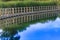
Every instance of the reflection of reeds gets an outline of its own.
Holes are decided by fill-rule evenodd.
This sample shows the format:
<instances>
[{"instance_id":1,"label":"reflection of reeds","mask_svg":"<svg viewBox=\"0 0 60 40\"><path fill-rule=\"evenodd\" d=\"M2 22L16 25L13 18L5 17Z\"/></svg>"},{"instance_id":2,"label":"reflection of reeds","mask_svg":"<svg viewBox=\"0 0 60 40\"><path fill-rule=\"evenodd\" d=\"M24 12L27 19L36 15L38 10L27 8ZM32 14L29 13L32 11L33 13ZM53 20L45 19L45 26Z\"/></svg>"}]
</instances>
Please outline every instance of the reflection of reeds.
<instances>
[{"instance_id":1,"label":"reflection of reeds","mask_svg":"<svg viewBox=\"0 0 60 40\"><path fill-rule=\"evenodd\" d=\"M32 6L45 6L52 5L56 5L56 2L47 2L46 0L46 2L34 1L29 1L31 2L25 1L11 1L7 2L0 2L0 7L21 7Z\"/></svg>"}]
</instances>

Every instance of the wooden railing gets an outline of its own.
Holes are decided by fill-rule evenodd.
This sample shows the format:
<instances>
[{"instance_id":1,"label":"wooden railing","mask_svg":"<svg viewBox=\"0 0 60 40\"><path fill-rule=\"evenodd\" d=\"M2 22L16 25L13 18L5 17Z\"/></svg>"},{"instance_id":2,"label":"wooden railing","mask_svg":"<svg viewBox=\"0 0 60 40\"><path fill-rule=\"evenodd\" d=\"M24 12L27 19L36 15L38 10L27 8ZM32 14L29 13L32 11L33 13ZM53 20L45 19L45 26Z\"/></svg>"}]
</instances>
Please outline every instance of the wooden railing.
<instances>
[{"instance_id":1,"label":"wooden railing","mask_svg":"<svg viewBox=\"0 0 60 40\"><path fill-rule=\"evenodd\" d=\"M0 8L0 16L5 15L11 14L22 13L33 12L38 11L49 10L53 10L57 9L57 6L36 6L32 7L23 7L11 8Z\"/></svg>"}]
</instances>

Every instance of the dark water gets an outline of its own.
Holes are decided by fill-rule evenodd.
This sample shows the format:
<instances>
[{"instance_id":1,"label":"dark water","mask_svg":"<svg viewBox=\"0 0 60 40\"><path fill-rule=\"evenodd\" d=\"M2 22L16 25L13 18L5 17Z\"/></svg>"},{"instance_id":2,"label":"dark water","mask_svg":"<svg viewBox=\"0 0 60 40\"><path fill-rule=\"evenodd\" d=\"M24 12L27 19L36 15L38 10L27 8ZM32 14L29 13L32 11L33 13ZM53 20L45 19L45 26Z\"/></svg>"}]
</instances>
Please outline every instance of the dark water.
<instances>
[{"instance_id":1,"label":"dark water","mask_svg":"<svg viewBox=\"0 0 60 40\"><path fill-rule=\"evenodd\" d=\"M40 20L38 21L25 23L18 27L5 27L0 29L0 40L60 40L60 18L58 17L55 18L54 16L53 18L45 19Z\"/></svg>"}]
</instances>

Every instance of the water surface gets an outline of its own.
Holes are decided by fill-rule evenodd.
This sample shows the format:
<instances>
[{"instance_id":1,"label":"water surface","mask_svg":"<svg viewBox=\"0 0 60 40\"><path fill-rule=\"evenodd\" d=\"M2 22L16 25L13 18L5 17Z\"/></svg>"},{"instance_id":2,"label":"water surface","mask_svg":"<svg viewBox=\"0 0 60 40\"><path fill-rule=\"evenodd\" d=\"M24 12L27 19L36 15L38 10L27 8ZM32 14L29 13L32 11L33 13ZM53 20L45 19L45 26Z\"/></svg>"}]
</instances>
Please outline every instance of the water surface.
<instances>
[{"instance_id":1,"label":"water surface","mask_svg":"<svg viewBox=\"0 0 60 40\"><path fill-rule=\"evenodd\" d=\"M58 17L52 17L54 18L44 19L38 21L25 23L20 26L16 27L12 27L14 26L10 27L6 27L0 28L0 40L60 40L60 18ZM19 23L19 25L20 25L20 24Z\"/></svg>"},{"instance_id":2,"label":"water surface","mask_svg":"<svg viewBox=\"0 0 60 40\"><path fill-rule=\"evenodd\" d=\"M54 21L49 20L51 21L48 20L48 21L44 23L40 23L40 22L34 24L30 24L29 27L28 26L26 30L22 32L18 32L21 37L20 40L60 40L60 18L56 18L56 20Z\"/></svg>"}]
</instances>

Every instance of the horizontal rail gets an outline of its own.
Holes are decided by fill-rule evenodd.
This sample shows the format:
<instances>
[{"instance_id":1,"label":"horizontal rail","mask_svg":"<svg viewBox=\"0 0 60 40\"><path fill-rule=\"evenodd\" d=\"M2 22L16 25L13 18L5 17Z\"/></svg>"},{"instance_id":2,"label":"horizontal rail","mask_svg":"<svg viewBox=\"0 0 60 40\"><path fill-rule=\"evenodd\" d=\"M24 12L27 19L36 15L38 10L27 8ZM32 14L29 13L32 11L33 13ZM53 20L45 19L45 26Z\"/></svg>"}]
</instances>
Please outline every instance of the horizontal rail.
<instances>
[{"instance_id":1,"label":"horizontal rail","mask_svg":"<svg viewBox=\"0 0 60 40\"><path fill-rule=\"evenodd\" d=\"M23 7L11 8L0 8L0 16L3 15L11 14L22 13L34 12L38 11L49 10L54 10L59 8L56 6L35 6L33 7Z\"/></svg>"},{"instance_id":2,"label":"horizontal rail","mask_svg":"<svg viewBox=\"0 0 60 40\"><path fill-rule=\"evenodd\" d=\"M50 10L38 11L33 12L23 13L18 13L11 15L13 14L11 14L0 16L0 20L3 19L14 17L15 17L27 14L28 16L30 14L41 13L53 12L60 12L60 10L58 9L54 10Z\"/></svg>"}]
</instances>

